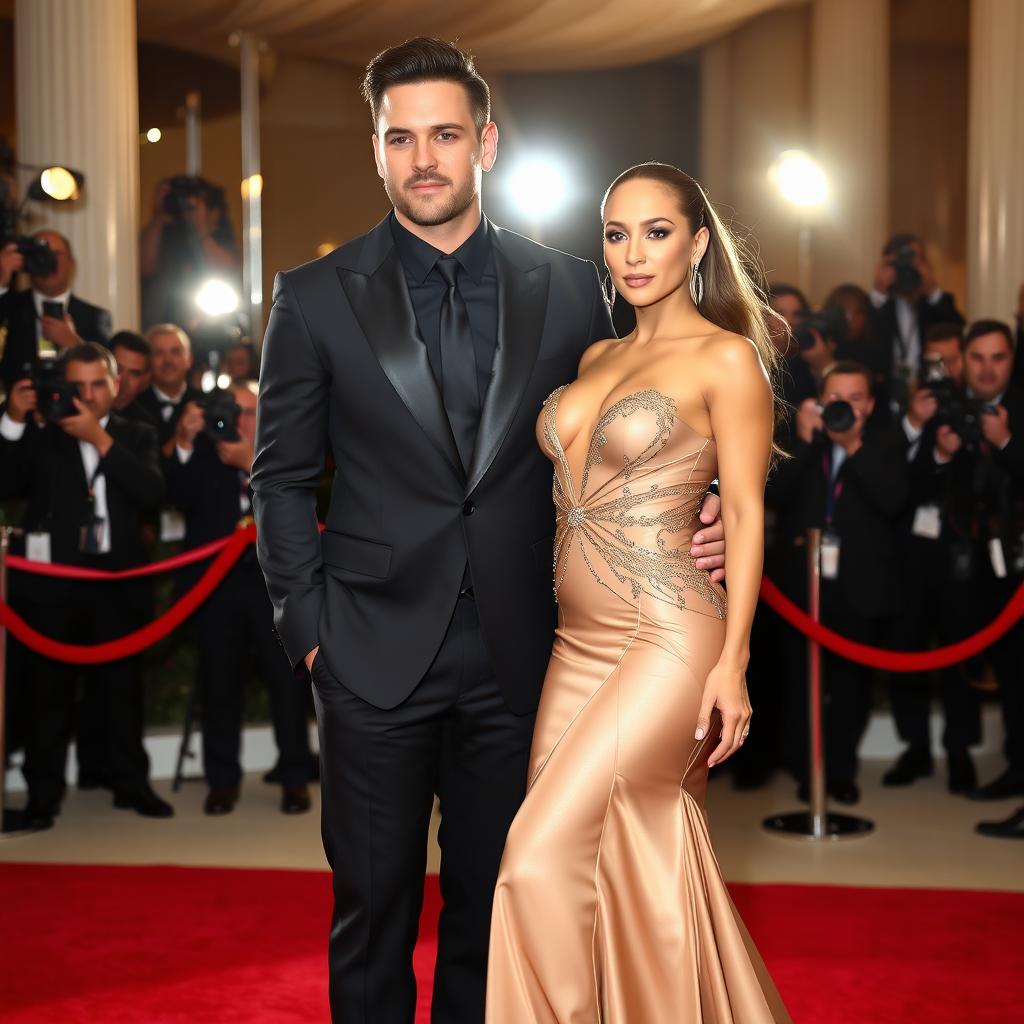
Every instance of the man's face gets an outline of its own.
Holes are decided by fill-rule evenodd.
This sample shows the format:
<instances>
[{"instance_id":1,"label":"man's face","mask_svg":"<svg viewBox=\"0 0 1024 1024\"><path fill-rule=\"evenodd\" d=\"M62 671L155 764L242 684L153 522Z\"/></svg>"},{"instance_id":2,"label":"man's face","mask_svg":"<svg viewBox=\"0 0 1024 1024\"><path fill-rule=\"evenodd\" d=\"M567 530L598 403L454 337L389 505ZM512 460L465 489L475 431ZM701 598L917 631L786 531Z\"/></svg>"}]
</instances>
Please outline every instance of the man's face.
<instances>
[{"instance_id":1,"label":"man's face","mask_svg":"<svg viewBox=\"0 0 1024 1024\"><path fill-rule=\"evenodd\" d=\"M184 385L188 372L192 365L193 359L191 349L184 344L176 334L166 333L154 335L150 342L152 371L152 381L164 393L173 395Z\"/></svg>"},{"instance_id":2,"label":"man's face","mask_svg":"<svg viewBox=\"0 0 1024 1024\"><path fill-rule=\"evenodd\" d=\"M992 333L979 336L971 341L964 353L964 380L974 397L986 402L993 400L1004 392L1009 384L1013 362L1013 354L1007 339L1000 333Z\"/></svg>"},{"instance_id":3,"label":"man's face","mask_svg":"<svg viewBox=\"0 0 1024 1024\"><path fill-rule=\"evenodd\" d=\"M111 411L117 394L117 382L110 377L104 362L87 363L73 360L65 365L65 379L77 385L80 400L93 414L97 419L101 419Z\"/></svg>"},{"instance_id":4,"label":"man's face","mask_svg":"<svg viewBox=\"0 0 1024 1024\"><path fill-rule=\"evenodd\" d=\"M149 360L145 355L122 346L115 346L113 352L118 368L119 391L114 406L117 410L121 410L131 404L150 384L150 371Z\"/></svg>"},{"instance_id":5,"label":"man's face","mask_svg":"<svg viewBox=\"0 0 1024 1024\"><path fill-rule=\"evenodd\" d=\"M46 242L56 258L56 269L52 274L41 276L32 276L31 281L34 289L44 295L54 298L69 291L76 265L68 250L67 244L59 234L45 230L35 233L35 239Z\"/></svg>"},{"instance_id":6,"label":"man's face","mask_svg":"<svg viewBox=\"0 0 1024 1024\"><path fill-rule=\"evenodd\" d=\"M866 421L873 411L875 404L865 377L859 373L833 373L828 376L822 389L821 400L823 405L836 401L847 401L853 409L856 419L855 425L851 430L862 431Z\"/></svg>"},{"instance_id":7,"label":"man's face","mask_svg":"<svg viewBox=\"0 0 1024 1024\"><path fill-rule=\"evenodd\" d=\"M963 387L964 377L964 361L958 339L952 338L926 342L924 357L940 358L947 374L958 388Z\"/></svg>"},{"instance_id":8,"label":"man's face","mask_svg":"<svg viewBox=\"0 0 1024 1024\"><path fill-rule=\"evenodd\" d=\"M255 424L257 404L257 397L249 387L242 385L232 385L231 391L236 402L240 408L238 427L240 437L250 443L253 443L255 434Z\"/></svg>"},{"instance_id":9,"label":"man's face","mask_svg":"<svg viewBox=\"0 0 1024 1024\"><path fill-rule=\"evenodd\" d=\"M375 161L387 194L397 211L415 225L434 226L453 220L479 201L482 172L490 170L496 157L497 129L493 122L484 127L482 135L478 137L466 89L461 84L445 81L430 81L392 86L385 91L378 113L377 131L373 138Z\"/></svg>"},{"instance_id":10,"label":"man's face","mask_svg":"<svg viewBox=\"0 0 1024 1024\"><path fill-rule=\"evenodd\" d=\"M222 353L219 370L228 376L234 381L248 379L252 373L251 360L249 350L240 346L228 349Z\"/></svg>"}]
</instances>

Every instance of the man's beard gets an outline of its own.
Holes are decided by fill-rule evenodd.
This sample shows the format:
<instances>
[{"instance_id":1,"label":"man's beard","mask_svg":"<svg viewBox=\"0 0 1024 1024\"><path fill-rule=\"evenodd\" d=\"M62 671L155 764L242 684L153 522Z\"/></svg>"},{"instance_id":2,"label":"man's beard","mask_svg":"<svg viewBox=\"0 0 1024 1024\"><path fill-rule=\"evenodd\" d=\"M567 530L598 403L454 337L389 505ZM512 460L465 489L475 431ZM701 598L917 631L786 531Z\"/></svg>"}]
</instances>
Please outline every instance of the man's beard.
<instances>
[{"instance_id":1,"label":"man's beard","mask_svg":"<svg viewBox=\"0 0 1024 1024\"><path fill-rule=\"evenodd\" d=\"M471 176L461 190L450 193L446 201L430 206L422 210L416 208L409 199L407 189L418 183L429 181L451 184L446 178L411 178L404 188L393 188L385 180L385 191L395 208L414 224L423 227L437 226L453 220L465 211L476 199L475 182Z\"/></svg>"}]
</instances>

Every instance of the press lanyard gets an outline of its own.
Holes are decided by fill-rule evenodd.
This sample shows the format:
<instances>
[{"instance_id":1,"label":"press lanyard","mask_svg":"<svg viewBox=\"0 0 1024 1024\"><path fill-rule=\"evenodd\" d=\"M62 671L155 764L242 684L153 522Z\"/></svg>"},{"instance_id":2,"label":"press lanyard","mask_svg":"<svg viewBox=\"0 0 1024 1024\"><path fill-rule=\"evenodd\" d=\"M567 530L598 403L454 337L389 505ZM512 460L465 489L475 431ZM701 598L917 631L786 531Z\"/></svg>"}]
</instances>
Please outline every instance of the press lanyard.
<instances>
[{"instance_id":1,"label":"press lanyard","mask_svg":"<svg viewBox=\"0 0 1024 1024\"><path fill-rule=\"evenodd\" d=\"M823 453L822 460L826 483L826 501L825 520L826 526L831 526L833 521L835 506L843 490L843 481L839 478L840 466L833 479L831 468L831 460L829 456Z\"/></svg>"}]
</instances>

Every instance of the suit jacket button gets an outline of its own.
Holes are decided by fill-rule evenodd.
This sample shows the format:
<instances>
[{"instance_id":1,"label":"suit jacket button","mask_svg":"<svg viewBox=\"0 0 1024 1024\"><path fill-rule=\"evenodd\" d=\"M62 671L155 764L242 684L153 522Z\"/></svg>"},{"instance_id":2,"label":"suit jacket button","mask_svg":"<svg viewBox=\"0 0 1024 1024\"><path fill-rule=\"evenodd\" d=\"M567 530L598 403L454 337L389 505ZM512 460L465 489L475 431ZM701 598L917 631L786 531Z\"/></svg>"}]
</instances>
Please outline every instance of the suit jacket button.
<instances>
[{"instance_id":1,"label":"suit jacket button","mask_svg":"<svg viewBox=\"0 0 1024 1024\"><path fill-rule=\"evenodd\" d=\"M470 500L467 499L462 508L462 512L464 516L470 516L475 512L476 508L475 504Z\"/></svg>"}]
</instances>

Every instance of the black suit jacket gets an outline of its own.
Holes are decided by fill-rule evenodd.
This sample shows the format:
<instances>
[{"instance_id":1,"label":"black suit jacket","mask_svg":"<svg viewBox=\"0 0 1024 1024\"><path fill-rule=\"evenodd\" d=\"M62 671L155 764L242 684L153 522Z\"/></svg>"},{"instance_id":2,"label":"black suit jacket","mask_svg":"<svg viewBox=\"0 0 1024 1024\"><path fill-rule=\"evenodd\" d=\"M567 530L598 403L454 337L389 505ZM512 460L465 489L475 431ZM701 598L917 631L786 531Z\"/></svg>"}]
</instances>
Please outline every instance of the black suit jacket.
<instances>
[{"instance_id":1,"label":"black suit jacket","mask_svg":"<svg viewBox=\"0 0 1024 1024\"><path fill-rule=\"evenodd\" d=\"M283 646L297 671L305 654L318 643L330 673L363 699L381 708L394 707L410 694L429 667L450 621L468 554L483 633L506 701L515 713L529 713L538 700L553 637L552 559L554 515L551 497L552 465L536 445L535 423L543 401L554 388L574 379L581 354L591 342L614 334L595 266L492 225L500 310L498 347L469 472L464 471L416 322L388 220L323 258L278 276L263 352L253 486L260 556ZM314 494L329 443L337 468L325 533L317 533Z\"/></svg>"},{"instance_id":2,"label":"black suit jacket","mask_svg":"<svg viewBox=\"0 0 1024 1024\"><path fill-rule=\"evenodd\" d=\"M177 424L187 404L192 401L199 401L203 396L203 392L188 385L182 399L174 408L169 419L165 420L162 415L159 401L151 387L144 389L138 396L133 404L139 406L143 412L149 415L157 425L158 442L161 446L175 433Z\"/></svg>"},{"instance_id":3,"label":"black suit jacket","mask_svg":"<svg viewBox=\"0 0 1024 1024\"><path fill-rule=\"evenodd\" d=\"M944 292L937 303L930 303L925 295L917 300L915 307L923 352L925 335L929 327L941 323L950 323L962 326L966 322L957 307L955 297L950 292ZM885 367L889 373L894 364L895 354L899 338L899 332L895 300L891 295L882 306L873 309L874 329L885 354Z\"/></svg>"},{"instance_id":4,"label":"black suit jacket","mask_svg":"<svg viewBox=\"0 0 1024 1024\"><path fill-rule=\"evenodd\" d=\"M838 472L843 486L835 504L832 528L841 536L838 585L848 606L859 615L873 617L893 614L901 608L901 595L896 523L909 496L905 439L898 425L887 424L865 434L864 444L856 454L846 459ZM780 463L769 484L769 496L782 521L781 532L790 537L800 536L810 527L824 528L827 484L825 462L832 443L823 437L810 444L796 440L791 458Z\"/></svg>"},{"instance_id":5,"label":"black suit jacket","mask_svg":"<svg viewBox=\"0 0 1024 1024\"><path fill-rule=\"evenodd\" d=\"M37 360L38 334L36 311L31 291L9 291L0 297L0 327L6 326L7 331L5 347L0 362L0 377L8 384L21 377L25 363L35 364ZM108 311L88 303L72 295L68 303L68 312L74 322L76 332L83 340L108 345L111 334L111 317Z\"/></svg>"},{"instance_id":6,"label":"black suit jacket","mask_svg":"<svg viewBox=\"0 0 1024 1024\"><path fill-rule=\"evenodd\" d=\"M167 499L183 513L185 520L185 533L183 548L187 550L228 535L235 529L242 515L240 500L240 483L238 470L221 462L212 441L201 433L195 439L193 453L188 462L182 463L176 452L162 462L167 480ZM182 571L179 579L182 584L188 585L204 571L206 565L200 564Z\"/></svg>"},{"instance_id":7,"label":"black suit jacket","mask_svg":"<svg viewBox=\"0 0 1024 1024\"><path fill-rule=\"evenodd\" d=\"M130 568L147 561L140 530L142 512L159 505L165 488L159 464L155 431L149 426L111 415L106 429L115 441L99 465L105 477L111 551L101 555L83 555L79 550L80 529L89 514L87 484L78 442L52 423L40 428L30 422L17 443L0 438L0 498L26 498L27 502L22 526L28 531L43 530L51 534L51 555L54 562L112 569ZM68 580L31 576L21 591L39 600L57 601L66 598Z\"/></svg>"}]
</instances>

